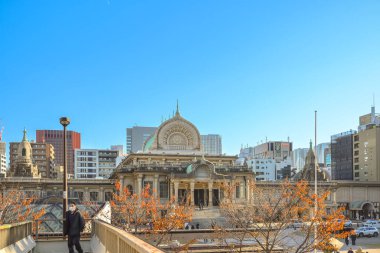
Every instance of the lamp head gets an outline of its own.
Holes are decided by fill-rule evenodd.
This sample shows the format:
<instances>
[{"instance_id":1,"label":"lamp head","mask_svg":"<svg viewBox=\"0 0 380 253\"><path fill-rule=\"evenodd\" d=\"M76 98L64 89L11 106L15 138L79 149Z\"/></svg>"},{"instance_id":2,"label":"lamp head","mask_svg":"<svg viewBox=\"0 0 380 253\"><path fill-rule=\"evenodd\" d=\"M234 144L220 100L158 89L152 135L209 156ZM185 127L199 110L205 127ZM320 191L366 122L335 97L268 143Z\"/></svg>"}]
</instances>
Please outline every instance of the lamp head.
<instances>
[{"instance_id":1,"label":"lamp head","mask_svg":"<svg viewBox=\"0 0 380 253\"><path fill-rule=\"evenodd\" d=\"M66 117L61 117L60 120L60 124L65 127L69 125L70 123L70 118Z\"/></svg>"}]
</instances>

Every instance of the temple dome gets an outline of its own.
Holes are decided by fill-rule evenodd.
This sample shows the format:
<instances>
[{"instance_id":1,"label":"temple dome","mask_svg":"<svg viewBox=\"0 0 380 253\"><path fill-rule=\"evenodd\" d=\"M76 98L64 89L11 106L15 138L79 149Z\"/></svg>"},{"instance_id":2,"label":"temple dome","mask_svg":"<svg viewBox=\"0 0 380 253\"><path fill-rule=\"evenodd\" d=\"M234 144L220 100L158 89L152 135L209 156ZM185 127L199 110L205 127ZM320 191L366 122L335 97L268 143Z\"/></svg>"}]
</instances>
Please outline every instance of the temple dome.
<instances>
[{"instance_id":1,"label":"temple dome","mask_svg":"<svg viewBox=\"0 0 380 253\"><path fill-rule=\"evenodd\" d=\"M32 148L30 143L27 138L27 132L25 128L23 132L23 137L22 141L19 145L18 147L18 151L17 158L18 162L28 163L32 163Z\"/></svg>"},{"instance_id":2,"label":"temple dome","mask_svg":"<svg viewBox=\"0 0 380 253\"><path fill-rule=\"evenodd\" d=\"M165 121L161 124L153 135L144 143L143 150L144 152L159 151L188 151L201 152L201 139L200 134L197 128L189 121L183 118L179 112L178 105L177 106L177 110L175 116Z\"/></svg>"}]
</instances>

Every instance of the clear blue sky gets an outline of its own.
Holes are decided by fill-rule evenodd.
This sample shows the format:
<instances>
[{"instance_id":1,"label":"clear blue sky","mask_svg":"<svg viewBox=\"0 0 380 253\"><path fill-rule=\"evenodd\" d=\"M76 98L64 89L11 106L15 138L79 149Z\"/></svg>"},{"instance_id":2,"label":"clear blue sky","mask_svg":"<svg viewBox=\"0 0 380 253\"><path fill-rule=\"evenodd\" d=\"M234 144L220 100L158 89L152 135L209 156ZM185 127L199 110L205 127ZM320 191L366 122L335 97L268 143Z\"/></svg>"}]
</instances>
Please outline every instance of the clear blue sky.
<instances>
[{"instance_id":1,"label":"clear blue sky","mask_svg":"<svg viewBox=\"0 0 380 253\"><path fill-rule=\"evenodd\" d=\"M319 124L319 142L329 141L331 135L357 127L359 116L369 112L375 92L380 108L380 1L235 1L209 0L194 1L88 0L20 1L0 0L0 123L5 126L4 137L5 142L21 141L24 125L29 132L29 139L35 139L35 129L60 129L58 118L63 115L71 117L72 123L68 128L82 133L82 148L106 148L113 144L125 144L125 128L135 125L159 126L162 116L166 117L173 112L178 97L183 116L195 124L202 134L217 133L222 135L224 153L238 154L241 144L255 145L262 140L285 140L289 136L295 147L306 147L314 132L314 110L318 110Z\"/></svg>"}]
</instances>

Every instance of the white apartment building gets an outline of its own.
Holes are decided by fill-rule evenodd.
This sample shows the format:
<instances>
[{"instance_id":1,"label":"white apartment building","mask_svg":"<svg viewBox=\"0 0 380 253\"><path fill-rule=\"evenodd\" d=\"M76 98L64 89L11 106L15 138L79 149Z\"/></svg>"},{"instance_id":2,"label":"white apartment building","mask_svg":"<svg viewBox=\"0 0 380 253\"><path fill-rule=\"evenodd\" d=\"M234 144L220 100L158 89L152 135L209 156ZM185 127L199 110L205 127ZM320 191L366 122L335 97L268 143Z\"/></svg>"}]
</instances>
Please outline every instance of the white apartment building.
<instances>
[{"instance_id":1,"label":"white apartment building","mask_svg":"<svg viewBox=\"0 0 380 253\"><path fill-rule=\"evenodd\" d=\"M75 149L74 160L74 177L77 179L95 178L99 178L98 152L98 150L92 149Z\"/></svg>"},{"instance_id":2,"label":"white apartment building","mask_svg":"<svg viewBox=\"0 0 380 253\"><path fill-rule=\"evenodd\" d=\"M6 177L7 166L6 155L6 143L4 142L0 142L0 177Z\"/></svg>"},{"instance_id":3,"label":"white apartment building","mask_svg":"<svg viewBox=\"0 0 380 253\"><path fill-rule=\"evenodd\" d=\"M116 167L116 159L118 156L118 150L109 150L87 149L76 149L74 157L75 157L75 178L80 179L93 178L97 178L101 179L105 178L109 178L112 173Z\"/></svg>"},{"instance_id":4,"label":"white apartment building","mask_svg":"<svg viewBox=\"0 0 380 253\"><path fill-rule=\"evenodd\" d=\"M276 163L275 159L270 159L272 158L266 159L262 159L256 158L258 159L251 159L247 160L247 162L248 168L252 169L256 176L256 181L275 181L276 179Z\"/></svg>"}]
</instances>

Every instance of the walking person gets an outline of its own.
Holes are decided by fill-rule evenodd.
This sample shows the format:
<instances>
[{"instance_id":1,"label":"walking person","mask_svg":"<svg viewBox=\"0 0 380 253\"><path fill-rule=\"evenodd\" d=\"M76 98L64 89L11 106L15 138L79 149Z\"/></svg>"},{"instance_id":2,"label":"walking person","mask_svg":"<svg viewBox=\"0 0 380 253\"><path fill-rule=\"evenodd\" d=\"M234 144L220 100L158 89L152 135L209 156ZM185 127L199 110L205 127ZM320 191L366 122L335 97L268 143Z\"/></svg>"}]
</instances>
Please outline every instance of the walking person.
<instances>
[{"instance_id":1,"label":"walking person","mask_svg":"<svg viewBox=\"0 0 380 253\"><path fill-rule=\"evenodd\" d=\"M356 245L356 237L357 237L355 233L351 235L351 237L352 245Z\"/></svg>"},{"instance_id":2,"label":"walking person","mask_svg":"<svg viewBox=\"0 0 380 253\"><path fill-rule=\"evenodd\" d=\"M70 202L69 209L70 210L66 212L66 221L64 231L64 236L68 235L68 243L69 253L74 253L74 244L78 253L83 253L83 249L81 248L80 241L80 232L82 232L84 228L85 224L84 220L77 207L75 202Z\"/></svg>"},{"instance_id":3,"label":"walking person","mask_svg":"<svg viewBox=\"0 0 380 253\"><path fill-rule=\"evenodd\" d=\"M349 243L349 237L347 235L345 239L345 243L348 247Z\"/></svg>"}]
</instances>

